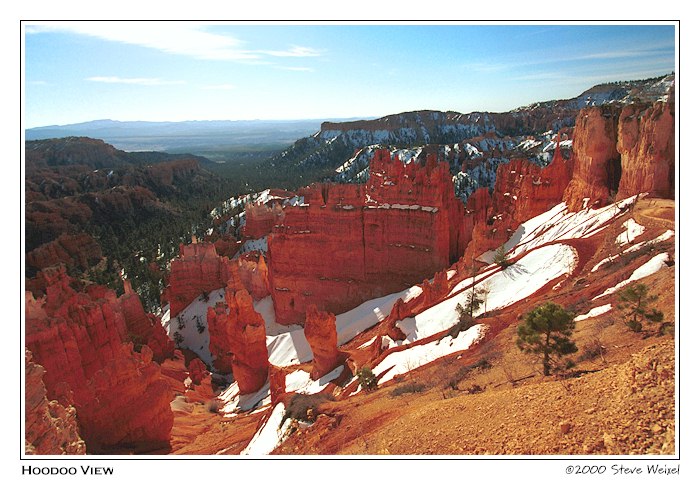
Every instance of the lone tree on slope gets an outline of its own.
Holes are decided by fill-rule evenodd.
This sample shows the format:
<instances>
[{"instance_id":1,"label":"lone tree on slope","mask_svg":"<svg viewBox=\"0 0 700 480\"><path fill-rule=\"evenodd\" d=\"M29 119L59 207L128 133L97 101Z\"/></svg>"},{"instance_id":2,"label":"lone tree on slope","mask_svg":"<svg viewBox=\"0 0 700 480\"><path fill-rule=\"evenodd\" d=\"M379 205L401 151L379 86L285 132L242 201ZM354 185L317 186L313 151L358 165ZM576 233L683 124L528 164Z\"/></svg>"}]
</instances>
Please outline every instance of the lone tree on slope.
<instances>
[{"instance_id":1,"label":"lone tree on slope","mask_svg":"<svg viewBox=\"0 0 700 480\"><path fill-rule=\"evenodd\" d=\"M528 312L524 320L518 327L517 331L518 337L516 344L523 352L542 355L543 374L549 377L552 367L552 356L559 357L574 353L578 350L574 342L569 338L575 329L574 314L565 310L562 306L551 302L547 302Z\"/></svg>"},{"instance_id":2,"label":"lone tree on slope","mask_svg":"<svg viewBox=\"0 0 700 480\"><path fill-rule=\"evenodd\" d=\"M619 308L627 319L625 325L633 331L638 332L642 332L642 324L641 320L645 319L651 322L661 324L658 331L659 335L663 333L663 330L667 323L661 323L664 317L663 313L656 309L651 309L649 305L657 300L658 296L648 294L648 288L646 284L638 283L640 284L630 285L619 292L618 297L620 301Z\"/></svg>"}]
</instances>

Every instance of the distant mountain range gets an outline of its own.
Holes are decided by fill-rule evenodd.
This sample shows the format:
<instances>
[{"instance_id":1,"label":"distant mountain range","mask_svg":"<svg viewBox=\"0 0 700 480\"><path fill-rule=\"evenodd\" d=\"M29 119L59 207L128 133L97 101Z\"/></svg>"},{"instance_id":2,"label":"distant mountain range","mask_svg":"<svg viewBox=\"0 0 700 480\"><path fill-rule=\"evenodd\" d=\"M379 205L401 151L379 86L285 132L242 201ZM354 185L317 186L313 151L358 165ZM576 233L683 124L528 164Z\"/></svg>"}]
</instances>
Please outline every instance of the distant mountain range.
<instances>
[{"instance_id":1,"label":"distant mountain range","mask_svg":"<svg viewBox=\"0 0 700 480\"><path fill-rule=\"evenodd\" d=\"M345 122L324 122L318 132L310 136L297 140L294 144L271 159L271 164L276 168L291 171L313 169L324 172L336 181L346 181L347 178L334 177L334 172L340 173L358 150L374 145L401 149L421 147L428 145L446 145L453 149L460 143L479 144L485 137L521 146L528 136L540 142L543 147L548 144L552 133L573 127L578 113L583 107L617 103L650 102L661 100L673 100L675 76L671 75L641 80L613 82L595 86L570 99L539 102L502 113L480 112L464 113L426 110L400 113L376 119ZM499 141L496 153L501 157L504 153ZM482 154L474 150L469 157ZM453 174L461 166L456 163ZM360 175L357 180L364 181Z\"/></svg>"},{"instance_id":2,"label":"distant mountain range","mask_svg":"<svg viewBox=\"0 0 700 480\"><path fill-rule=\"evenodd\" d=\"M101 139L119 149L127 151L163 151L171 153L183 153L204 154L229 150L252 149L281 150L300 138L316 133L325 119L315 120L292 120L201 121L163 122L99 120L66 125L58 125L30 128L25 131L25 140L34 140L69 137L88 137Z\"/></svg>"}]
</instances>

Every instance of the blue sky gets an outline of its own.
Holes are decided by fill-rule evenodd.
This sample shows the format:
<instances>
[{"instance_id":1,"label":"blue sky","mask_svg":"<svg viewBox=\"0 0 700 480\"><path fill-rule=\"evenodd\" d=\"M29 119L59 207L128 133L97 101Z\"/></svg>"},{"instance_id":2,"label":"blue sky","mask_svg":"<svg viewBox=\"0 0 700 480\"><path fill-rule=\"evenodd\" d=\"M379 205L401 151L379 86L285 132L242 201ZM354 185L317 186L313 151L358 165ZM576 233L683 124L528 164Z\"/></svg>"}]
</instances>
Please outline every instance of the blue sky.
<instances>
[{"instance_id":1,"label":"blue sky","mask_svg":"<svg viewBox=\"0 0 700 480\"><path fill-rule=\"evenodd\" d=\"M377 25L219 25L184 22L79 22L42 25L25 24L25 127L73 123L98 119L165 121L374 117L411 110L504 111L538 101L573 97L597 83L660 76L675 69L675 33L673 25Z\"/></svg>"}]
</instances>

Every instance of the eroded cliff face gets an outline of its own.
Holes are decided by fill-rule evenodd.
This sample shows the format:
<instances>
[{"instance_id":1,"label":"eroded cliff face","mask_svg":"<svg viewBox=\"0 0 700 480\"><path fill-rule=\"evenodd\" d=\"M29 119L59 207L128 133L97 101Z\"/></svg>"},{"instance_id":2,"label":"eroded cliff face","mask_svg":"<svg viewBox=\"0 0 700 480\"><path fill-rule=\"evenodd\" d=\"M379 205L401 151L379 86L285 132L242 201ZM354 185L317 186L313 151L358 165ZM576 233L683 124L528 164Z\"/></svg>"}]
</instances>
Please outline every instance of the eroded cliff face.
<instances>
[{"instance_id":1,"label":"eroded cliff face","mask_svg":"<svg viewBox=\"0 0 700 480\"><path fill-rule=\"evenodd\" d=\"M31 292L26 292L26 347L32 351L35 362L41 364L46 371L44 378L48 399L75 406L81 435L90 453L110 452L119 450L146 451L167 446L173 422L173 416L169 405L171 397L167 382L161 377L159 365L153 361L153 354L149 347L144 345L139 353L135 352L131 343L127 343L129 336L122 304L112 290L97 286L81 291L75 290L63 267L41 272L46 293L36 299Z\"/></svg>"},{"instance_id":2,"label":"eroded cliff face","mask_svg":"<svg viewBox=\"0 0 700 480\"><path fill-rule=\"evenodd\" d=\"M303 206L286 208L283 223L276 227L268 241L269 255L269 278L278 324L303 324L307 307L314 303L322 310L337 313L350 309L366 300L400 290L430 276L459 257L466 243L463 205L455 198L447 164L437 164L431 156L423 167L412 163L405 165L397 159L391 159L387 151L379 151L371 164L370 180L365 184L332 184L314 185L302 192L306 202Z\"/></svg>"},{"instance_id":3,"label":"eroded cliff face","mask_svg":"<svg viewBox=\"0 0 700 480\"><path fill-rule=\"evenodd\" d=\"M304 330L304 334L311 348L313 355L313 369L311 375L312 380L317 380L331 371L344 361L345 357L339 350L337 346L336 320L334 314L326 312L319 312L315 305L310 305L307 309Z\"/></svg>"},{"instance_id":4,"label":"eroded cliff face","mask_svg":"<svg viewBox=\"0 0 700 480\"><path fill-rule=\"evenodd\" d=\"M246 222L243 228L243 234L244 238L256 239L264 236L270 233L275 225L279 224L284 219L284 210L278 203L274 203L271 207L264 204L247 204L245 208Z\"/></svg>"},{"instance_id":5,"label":"eroded cliff face","mask_svg":"<svg viewBox=\"0 0 700 480\"><path fill-rule=\"evenodd\" d=\"M524 159L517 159L498 167L494 190L489 203L487 191L479 190L469 198L467 205L473 225L471 241L461 261L471 265L476 257L485 251L494 249L506 242L521 223L548 210L560 202L567 186L571 184L573 164L572 160L565 160L557 147L552 162L547 166L542 168Z\"/></svg>"},{"instance_id":6,"label":"eroded cliff face","mask_svg":"<svg viewBox=\"0 0 700 480\"><path fill-rule=\"evenodd\" d=\"M76 409L71 405L62 405L56 400L48 400L43 378L46 369L32 361L32 355L29 350L25 350L25 450L26 454L49 455L81 455L86 453L85 443L80 436L76 416Z\"/></svg>"},{"instance_id":7,"label":"eroded cliff face","mask_svg":"<svg viewBox=\"0 0 700 480\"><path fill-rule=\"evenodd\" d=\"M621 156L622 175L616 199L623 199L641 192L648 192L653 196L665 198L673 198L675 193L675 139L674 135L675 107L674 102L658 102L653 105L643 104L632 104L623 108L618 125L617 148Z\"/></svg>"},{"instance_id":8,"label":"eroded cliff face","mask_svg":"<svg viewBox=\"0 0 700 480\"><path fill-rule=\"evenodd\" d=\"M617 150L617 130L620 107L615 105L607 105L600 107L593 107L582 109L577 115L572 149L573 177L564 194L564 199L570 211L576 211L588 207L598 208L607 205L612 201L620 179L620 155Z\"/></svg>"},{"instance_id":9,"label":"eroded cliff face","mask_svg":"<svg viewBox=\"0 0 700 480\"><path fill-rule=\"evenodd\" d=\"M187 245L180 245L180 256L172 261L170 265L171 270L168 280L169 284L165 291L164 296L170 304L171 319L176 316L201 294L225 287L234 275L232 262L227 258L221 257L217 254L215 246L210 243L194 243Z\"/></svg>"}]
</instances>

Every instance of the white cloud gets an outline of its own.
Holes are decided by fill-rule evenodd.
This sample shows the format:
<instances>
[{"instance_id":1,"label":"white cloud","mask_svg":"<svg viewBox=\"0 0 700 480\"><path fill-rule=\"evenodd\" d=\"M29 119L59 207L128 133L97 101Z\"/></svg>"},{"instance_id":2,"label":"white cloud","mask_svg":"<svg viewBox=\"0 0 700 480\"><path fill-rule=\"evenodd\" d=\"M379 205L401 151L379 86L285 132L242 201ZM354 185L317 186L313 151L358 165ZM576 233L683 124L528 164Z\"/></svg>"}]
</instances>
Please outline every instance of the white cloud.
<instances>
[{"instance_id":1,"label":"white cloud","mask_svg":"<svg viewBox=\"0 0 700 480\"><path fill-rule=\"evenodd\" d=\"M103 22L67 22L36 25L27 25L24 30L28 35L47 32L63 32L89 36L115 42L140 46L157 50L166 53L187 56L199 59L243 61L254 63L262 58L269 57L314 57L322 55L322 51L313 48L293 45L288 50L256 50L245 48L245 42L232 36L206 31L207 25L195 24L184 22L128 22L107 21Z\"/></svg>"},{"instance_id":2,"label":"white cloud","mask_svg":"<svg viewBox=\"0 0 700 480\"><path fill-rule=\"evenodd\" d=\"M322 51L308 47L297 46L293 46L287 50L279 51L276 50L272 51L268 50L264 51L259 52L268 55L278 57L316 57L322 55Z\"/></svg>"},{"instance_id":3,"label":"white cloud","mask_svg":"<svg viewBox=\"0 0 700 480\"><path fill-rule=\"evenodd\" d=\"M96 76L92 77L86 78L87 81L102 83L119 84L126 84L148 86L158 86L169 85L184 84L184 81L176 80L165 80L158 78L126 78L114 76Z\"/></svg>"}]
</instances>

